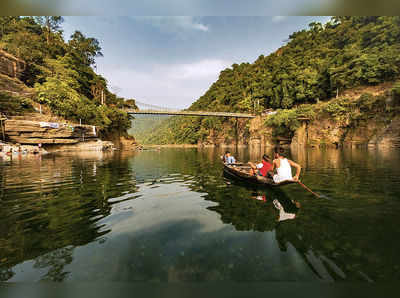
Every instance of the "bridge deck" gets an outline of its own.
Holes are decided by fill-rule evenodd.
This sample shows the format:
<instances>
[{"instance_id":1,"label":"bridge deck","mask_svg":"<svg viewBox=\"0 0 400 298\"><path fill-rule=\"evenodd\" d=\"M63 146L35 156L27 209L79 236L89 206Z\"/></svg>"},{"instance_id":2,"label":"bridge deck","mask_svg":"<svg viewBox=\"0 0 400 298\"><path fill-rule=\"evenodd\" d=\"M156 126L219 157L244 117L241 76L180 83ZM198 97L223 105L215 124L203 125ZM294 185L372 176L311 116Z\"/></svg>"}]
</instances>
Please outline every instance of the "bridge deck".
<instances>
[{"instance_id":1,"label":"bridge deck","mask_svg":"<svg viewBox=\"0 0 400 298\"><path fill-rule=\"evenodd\" d=\"M126 111L130 114L134 114L153 115L173 115L194 116L208 116L223 117L244 118L255 118L256 116L251 114L237 113L218 112L202 111L168 111L146 110L128 110Z\"/></svg>"}]
</instances>

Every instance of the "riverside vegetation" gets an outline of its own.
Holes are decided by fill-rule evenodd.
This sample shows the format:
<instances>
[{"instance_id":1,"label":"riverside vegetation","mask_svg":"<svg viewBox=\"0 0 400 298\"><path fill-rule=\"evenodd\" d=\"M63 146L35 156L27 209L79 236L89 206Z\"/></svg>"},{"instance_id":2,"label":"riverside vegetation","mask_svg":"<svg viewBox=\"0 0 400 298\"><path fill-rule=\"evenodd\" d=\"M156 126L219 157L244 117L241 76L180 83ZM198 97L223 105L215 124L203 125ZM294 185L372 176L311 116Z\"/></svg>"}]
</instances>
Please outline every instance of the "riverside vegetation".
<instances>
[{"instance_id":1,"label":"riverside vegetation","mask_svg":"<svg viewBox=\"0 0 400 298\"><path fill-rule=\"evenodd\" d=\"M97 126L101 136L124 135L131 125L130 117L122 108L127 107L136 108L135 101L119 97L109 91L106 79L100 75L96 74L93 68L96 57L102 56L101 48L97 38L87 37L78 30L73 33L68 41L64 40L61 26L64 18L57 16L22 17L2 16L0 20L0 48L26 62L26 68L21 77L21 81L26 85L21 87L29 91L24 93L12 92L0 92L0 110L10 115L21 114L32 111L34 102L44 105L55 115L74 121L81 119L83 123ZM5 84L9 86L13 80L8 80ZM3 91L8 88L0 88Z\"/></svg>"},{"instance_id":2,"label":"riverside vegetation","mask_svg":"<svg viewBox=\"0 0 400 298\"><path fill-rule=\"evenodd\" d=\"M400 17L369 17L333 17L327 24L311 23L307 29L291 34L287 44L268 56L261 55L254 63L235 64L221 72L218 80L212 84L207 92L191 105L190 110L204 110L260 113L266 109L274 109L279 112L265 121L265 126L270 127L274 130L274 134L291 138L300 125L299 117L318 121L325 117L334 119L349 117L346 121L355 127L362 120L378 114L390 121L396 114L400 100L400 83L396 82L399 78L400 70ZM234 120L209 117L200 118L172 117L150 132L145 142L162 144L171 143L193 143L205 142L212 134L219 134L222 140L234 135ZM368 94L345 97L346 91L363 86L375 86L389 82L387 89L380 94ZM249 136L249 123L241 122L239 126L242 139ZM391 105L385 105L389 98Z\"/></svg>"}]
</instances>

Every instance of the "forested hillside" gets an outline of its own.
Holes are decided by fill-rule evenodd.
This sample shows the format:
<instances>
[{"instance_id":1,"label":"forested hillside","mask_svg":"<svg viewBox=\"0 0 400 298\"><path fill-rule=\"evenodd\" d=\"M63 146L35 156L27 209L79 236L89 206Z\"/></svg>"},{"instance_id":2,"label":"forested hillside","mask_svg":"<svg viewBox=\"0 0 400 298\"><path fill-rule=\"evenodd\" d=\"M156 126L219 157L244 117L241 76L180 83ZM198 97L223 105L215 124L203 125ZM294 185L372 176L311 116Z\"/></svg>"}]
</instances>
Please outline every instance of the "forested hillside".
<instances>
[{"instance_id":1,"label":"forested hillside","mask_svg":"<svg viewBox=\"0 0 400 298\"><path fill-rule=\"evenodd\" d=\"M76 30L68 40L63 40L62 27L63 18L58 16L32 17L12 17L2 16L0 20L0 48L26 62L26 69L21 78L24 83L33 89L33 97L28 99L15 98L14 102L22 102L27 107L27 100L32 100L48 106L53 113L68 119L77 121L81 118L83 123L98 126L102 135L109 135L116 131L125 132L130 126L129 116L121 109L125 106L136 107L134 100L126 101L112 93L108 89L106 79L100 75L96 74L93 69L96 57L102 56L100 44L96 38L88 37ZM0 103L9 101L10 94L0 93Z\"/></svg>"},{"instance_id":2,"label":"forested hillside","mask_svg":"<svg viewBox=\"0 0 400 298\"><path fill-rule=\"evenodd\" d=\"M155 128L156 128L163 122L170 117L169 116L147 115L135 115L135 118L132 123L132 128L129 129L128 132L130 135L134 136L136 141L142 144L152 144L148 141L151 135Z\"/></svg>"},{"instance_id":3,"label":"forested hillside","mask_svg":"<svg viewBox=\"0 0 400 298\"><path fill-rule=\"evenodd\" d=\"M344 90L363 85L376 85L383 82L396 80L400 73L400 17L371 17L333 17L327 24L311 23L308 29L292 33L287 44L268 56L261 55L254 63L235 64L221 72L219 78L189 109L194 110L205 110L239 112L260 112L267 108L280 109L289 109L302 104L314 104L341 94ZM194 143L206 136L211 129L218 130L222 128L223 121L211 118L189 118L175 117L168 120L152 133L151 140L155 143Z\"/></svg>"}]
</instances>

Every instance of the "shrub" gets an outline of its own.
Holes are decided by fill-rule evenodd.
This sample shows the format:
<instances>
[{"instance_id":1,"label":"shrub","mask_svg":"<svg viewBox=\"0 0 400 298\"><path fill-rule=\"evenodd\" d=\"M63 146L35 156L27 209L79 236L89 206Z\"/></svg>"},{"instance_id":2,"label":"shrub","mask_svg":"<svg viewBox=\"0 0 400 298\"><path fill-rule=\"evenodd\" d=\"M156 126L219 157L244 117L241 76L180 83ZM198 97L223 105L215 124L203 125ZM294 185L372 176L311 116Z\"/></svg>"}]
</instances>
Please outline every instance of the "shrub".
<instances>
[{"instance_id":1,"label":"shrub","mask_svg":"<svg viewBox=\"0 0 400 298\"><path fill-rule=\"evenodd\" d=\"M315 119L316 115L315 108L316 107L310 104L303 104L305 105L301 105L296 108L296 113L298 118L307 118L311 120Z\"/></svg>"},{"instance_id":2,"label":"shrub","mask_svg":"<svg viewBox=\"0 0 400 298\"><path fill-rule=\"evenodd\" d=\"M399 81L395 83L392 89L392 94L394 98L397 103L400 103L400 81Z\"/></svg>"},{"instance_id":3,"label":"shrub","mask_svg":"<svg viewBox=\"0 0 400 298\"><path fill-rule=\"evenodd\" d=\"M367 93L363 93L360 97L357 103L360 109L360 112L367 113L373 112L384 111L386 106L385 97L379 96L372 96L374 95Z\"/></svg>"},{"instance_id":4,"label":"shrub","mask_svg":"<svg viewBox=\"0 0 400 298\"><path fill-rule=\"evenodd\" d=\"M271 126L275 128L275 135L291 135L300 127L301 121L298 119L305 118L312 120L315 119L316 115L315 108L312 104L304 104L292 109L286 109L278 110L277 113L270 116L268 118L266 121L266 125Z\"/></svg>"},{"instance_id":5,"label":"shrub","mask_svg":"<svg viewBox=\"0 0 400 298\"><path fill-rule=\"evenodd\" d=\"M34 111L33 107L33 103L31 99L23 97L12 96L7 93L1 92L0 93L0 110L1 112L6 114L7 115L17 115L26 112Z\"/></svg>"},{"instance_id":6,"label":"shrub","mask_svg":"<svg viewBox=\"0 0 400 298\"><path fill-rule=\"evenodd\" d=\"M344 105L342 100L336 100L329 102L322 107L322 111L327 113L332 116L336 118L345 115L348 111L346 105Z\"/></svg>"},{"instance_id":7,"label":"shrub","mask_svg":"<svg viewBox=\"0 0 400 298\"><path fill-rule=\"evenodd\" d=\"M276 114L272 115L269 116L266 121L266 125L271 126L275 128L275 134L277 135L281 135L292 134L299 126L300 128L300 121L296 118L298 118L298 116L296 112L296 109L287 109L281 110L283 109L279 110L278 110Z\"/></svg>"}]
</instances>

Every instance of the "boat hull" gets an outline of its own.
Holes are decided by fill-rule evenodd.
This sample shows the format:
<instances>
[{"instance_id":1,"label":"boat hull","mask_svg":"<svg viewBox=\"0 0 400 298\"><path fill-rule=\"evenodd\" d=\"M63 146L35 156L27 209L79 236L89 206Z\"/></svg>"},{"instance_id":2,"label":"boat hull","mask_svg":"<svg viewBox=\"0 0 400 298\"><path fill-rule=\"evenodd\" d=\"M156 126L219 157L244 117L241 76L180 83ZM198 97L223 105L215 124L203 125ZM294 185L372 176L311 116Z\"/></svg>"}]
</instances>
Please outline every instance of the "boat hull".
<instances>
[{"instance_id":1,"label":"boat hull","mask_svg":"<svg viewBox=\"0 0 400 298\"><path fill-rule=\"evenodd\" d=\"M290 180L284 181L280 183L276 183L270 178L266 178L266 177L250 175L249 173L250 167L242 166L228 165L224 164L224 168L223 171L225 175L229 178L233 178L241 181L250 183L254 185L256 185L268 187L278 187L290 184L297 183L294 181Z\"/></svg>"}]
</instances>

